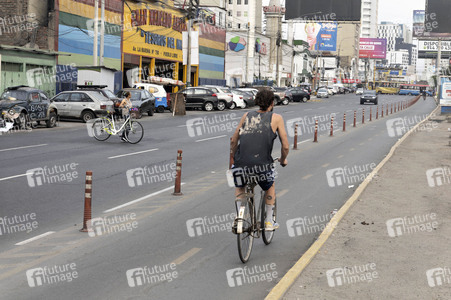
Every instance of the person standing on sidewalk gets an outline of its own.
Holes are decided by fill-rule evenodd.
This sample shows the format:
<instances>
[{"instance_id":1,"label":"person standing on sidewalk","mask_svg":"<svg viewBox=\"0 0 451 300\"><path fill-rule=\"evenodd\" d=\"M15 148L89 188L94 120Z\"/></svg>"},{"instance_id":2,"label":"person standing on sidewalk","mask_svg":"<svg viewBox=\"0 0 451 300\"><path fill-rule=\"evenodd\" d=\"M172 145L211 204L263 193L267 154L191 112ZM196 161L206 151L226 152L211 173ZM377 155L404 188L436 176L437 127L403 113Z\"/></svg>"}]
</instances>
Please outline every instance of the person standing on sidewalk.
<instances>
[{"instance_id":1,"label":"person standing on sidewalk","mask_svg":"<svg viewBox=\"0 0 451 300\"><path fill-rule=\"evenodd\" d=\"M273 92L269 90L262 90L256 94L256 103L261 109L247 113L242 118L232 138L232 153L234 157L234 164L232 167L232 175L235 167L244 170L243 176L246 181L246 175L257 176L259 185L265 192L266 209L267 213L265 223L265 230L271 231L279 227L277 223L273 222L272 218L276 195L274 182L275 176L274 165L274 161L271 155L274 142L278 134L282 145L281 154L279 161L284 168L288 163L287 158L289 151L289 144L283 118L280 115L273 113L274 103L275 97ZM235 183L236 188L235 192L237 211L241 205L241 201L245 198L244 192L246 182Z\"/></svg>"}]
</instances>

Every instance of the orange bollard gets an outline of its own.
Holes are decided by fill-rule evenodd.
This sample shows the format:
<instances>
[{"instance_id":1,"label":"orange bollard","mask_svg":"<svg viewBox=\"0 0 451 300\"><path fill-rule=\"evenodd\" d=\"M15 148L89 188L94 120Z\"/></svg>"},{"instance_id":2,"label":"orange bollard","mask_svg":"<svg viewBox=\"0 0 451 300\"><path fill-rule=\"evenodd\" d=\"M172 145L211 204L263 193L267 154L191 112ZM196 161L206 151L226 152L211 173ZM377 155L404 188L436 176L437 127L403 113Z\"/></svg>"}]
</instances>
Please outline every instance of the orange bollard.
<instances>
[{"instance_id":1,"label":"orange bollard","mask_svg":"<svg viewBox=\"0 0 451 300\"><path fill-rule=\"evenodd\" d=\"M294 139L293 150L297 150L298 148L297 149L298 133L298 124L295 124L294 137Z\"/></svg>"},{"instance_id":2,"label":"orange bollard","mask_svg":"<svg viewBox=\"0 0 451 300\"><path fill-rule=\"evenodd\" d=\"M362 114L362 124L366 123L365 122L365 109L363 109Z\"/></svg>"},{"instance_id":3,"label":"orange bollard","mask_svg":"<svg viewBox=\"0 0 451 300\"><path fill-rule=\"evenodd\" d=\"M183 195L181 192L181 180L182 162L182 150L178 150L177 153L176 172L176 177L175 181L174 192L171 194L177 196Z\"/></svg>"},{"instance_id":4,"label":"orange bollard","mask_svg":"<svg viewBox=\"0 0 451 300\"><path fill-rule=\"evenodd\" d=\"M79 230L82 232L88 232L88 228L87 226L88 222L92 219L91 207L92 195L92 171L87 171L86 173L85 186L85 196L84 209L83 228Z\"/></svg>"},{"instance_id":5,"label":"orange bollard","mask_svg":"<svg viewBox=\"0 0 451 300\"><path fill-rule=\"evenodd\" d=\"M356 127L356 111L354 111L354 122L353 127Z\"/></svg>"},{"instance_id":6,"label":"orange bollard","mask_svg":"<svg viewBox=\"0 0 451 300\"><path fill-rule=\"evenodd\" d=\"M371 123L372 119L372 107L370 107L370 118L369 120Z\"/></svg>"},{"instance_id":7,"label":"orange bollard","mask_svg":"<svg viewBox=\"0 0 451 300\"><path fill-rule=\"evenodd\" d=\"M315 126L314 141L312 142L318 142L318 120L316 120L315 122Z\"/></svg>"},{"instance_id":8,"label":"orange bollard","mask_svg":"<svg viewBox=\"0 0 451 300\"><path fill-rule=\"evenodd\" d=\"M390 114L393 114L393 103L391 103L391 107Z\"/></svg>"},{"instance_id":9,"label":"orange bollard","mask_svg":"<svg viewBox=\"0 0 451 300\"><path fill-rule=\"evenodd\" d=\"M385 117L384 116L384 105L382 104L381 114L381 118Z\"/></svg>"},{"instance_id":10,"label":"orange bollard","mask_svg":"<svg viewBox=\"0 0 451 300\"><path fill-rule=\"evenodd\" d=\"M333 124L334 118L332 115L331 119L331 123L330 136L333 136Z\"/></svg>"},{"instance_id":11,"label":"orange bollard","mask_svg":"<svg viewBox=\"0 0 451 300\"><path fill-rule=\"evenodd\" d=\"M346 130L346 113L344 113L343 122L343 132L347 131Z\"/></svg>"},{"instance_id":12,"label":"orange bollard","mask_svg":"<svg viewBox=\"0 0 451 300\"><path fill-rule=\"evenodd\" d=\"M379 106L377 106L376 119L378 119L379 111Z\"/></svg>"},{"instance_id":13,"label":"orange bollard","mask_svg":"<svg viewBox=\"0 0 451 300\"><path fill-rule=\"evenodd\" d=\"M387 103L386 108L386 116L390 115L389 114L389 106Z\"/></svg>"}]
</instances>

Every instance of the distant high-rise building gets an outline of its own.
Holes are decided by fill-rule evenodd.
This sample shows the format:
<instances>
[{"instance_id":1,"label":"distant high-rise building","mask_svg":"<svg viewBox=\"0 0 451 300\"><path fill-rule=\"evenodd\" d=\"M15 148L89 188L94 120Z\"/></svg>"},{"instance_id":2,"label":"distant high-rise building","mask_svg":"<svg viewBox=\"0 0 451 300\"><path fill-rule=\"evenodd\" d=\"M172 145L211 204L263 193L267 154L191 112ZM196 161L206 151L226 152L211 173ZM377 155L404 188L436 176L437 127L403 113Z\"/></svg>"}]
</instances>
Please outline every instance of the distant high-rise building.
<instances>
[{"instance_id":1,"label":"distant high-rise building","mask_svg":"<svg viewBox=\"0 0 451 300\"><path fill-rule=\"evenodd\" d=\"M387 40L387 51L394 51L396 46L397 39L402 39L402 42L409 44L412 43L412 31L407 25L401 24L396 24L389 22L383 22L378 25L378 33L377 38L383 38Z\"/></svg>"},{"instance_id":2,"label":"distant high-rise building","mask_svg":"<svg viewBox=\"0 0 451 300\"><path fill-rule=\"evenodd\" d=\"M378 8L379 0L362 0L361 13L361 37L366 38L376 38L377 36L378 12Z\"/></svg>"}]
</instances>

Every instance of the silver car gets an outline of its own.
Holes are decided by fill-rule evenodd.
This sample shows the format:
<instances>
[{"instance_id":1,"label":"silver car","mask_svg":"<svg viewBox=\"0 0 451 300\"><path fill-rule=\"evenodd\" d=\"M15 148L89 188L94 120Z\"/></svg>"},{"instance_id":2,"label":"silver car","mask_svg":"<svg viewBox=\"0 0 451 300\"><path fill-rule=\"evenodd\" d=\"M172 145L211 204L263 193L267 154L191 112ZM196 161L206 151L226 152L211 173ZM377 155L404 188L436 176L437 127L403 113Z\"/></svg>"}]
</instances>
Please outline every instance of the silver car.
<instances>
[{"instance_id":1,"label":"silver car","mask_svg":"<svg viewBox=\"0 0 451 300\"><path fill-rule=\"evenodd\" d=\"M78 91L70 91L62 92L55 96L51 100L58 110L59 114L62 118L79 118L86 122L100 115L105 115L109 111L114 113L114 103L110 100L98 92L77 90Z\"/></svg>"},{"instance_id":2,"label":"silver car","mask_svg":"<svg viewBox=\"0 0 451 300\"><path fill-rule=\"evenodd\" d=\"M233 101L233 94L229 88L220 86L212 86L206 85L202 87L204 87L208 88L212 90L213 90L220 102L218 105L222 105L221 101L222 102L225 102L226 108L230 108L233 109L235 105Z\"/></svg>"},{"instance_id":3,"label":"silver car","mask_svg":"<svg viewBox=\"0 0 451 300\"><path fill-rule=\"evenodd\" d=\"M320 88L317 92L317 97L320 98L329 98L329 93L327 89L325 88Z\"/></svg>"}]
</instances>

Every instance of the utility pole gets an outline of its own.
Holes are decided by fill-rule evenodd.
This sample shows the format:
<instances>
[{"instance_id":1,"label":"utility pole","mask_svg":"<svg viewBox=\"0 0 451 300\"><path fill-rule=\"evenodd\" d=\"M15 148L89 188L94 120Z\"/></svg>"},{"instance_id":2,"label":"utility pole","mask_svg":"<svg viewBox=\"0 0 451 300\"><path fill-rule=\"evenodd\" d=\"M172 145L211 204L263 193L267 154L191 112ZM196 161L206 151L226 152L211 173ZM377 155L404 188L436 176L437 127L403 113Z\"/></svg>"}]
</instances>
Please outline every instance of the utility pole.
<instances>
[{"instance_id":1,"label":"utility pole","mask_svg":"<svg viewBox=\"0 0 451 300\"><path fill-rule=\"evenodd\" d=\"M276 85L279 86L280 86L280 84L279 79L280 81L279 74L279 55L281 43L282 42L281 37L281 14L280 7L279 7L277 23L278 30L277 31L276 50L277 51L276 58Z\"/></svg>"},{"instance_id":2,"label":"utility pole","mask_svg":"<svg viewBox=\"0 0 451 300\"><path fill-rule=\"evenodd\" d=\"M103 66L104 64L104 44L105 26L105 0L101 0L101 21L100 40L100 66Z\"/></svg>"},{"instance_id":3,"label":"utility pole","mask_svg":"<svg viewBox=\"0 0 451 300\"><path fill-rule=\"evenodd\" d=\"M99 4L99 0L95 0L95 9L94 26L94 30L93 49L93 65L96 66L98 65L98 14Z\"/></svg>"},{"instance_id":4,"label":"utility pole","mask_svg":"<svg viewBox=\"0 0 451 300\"><path fill-rule=\"evenodd\" d=\"M249 50L248 53L246 56L245 61L246 65L244 78L244 82L247 83L248 83L248 79L249 65ZM248 44L250 41L250 22L248 22L248 27L247 38Z\"/></svg>"},{"instance_id":5,"label":"utility pole","mask_svg":"<svg viewBox=\"0 0 451 300\"><path fill-rule=\"evenodd\" d=\"M443 39L439 38L438 43L438 51L436 65L436 72L437 88L436 95L438 95L438 97L440 97L441 81L440 75L441 71L440 69L441 67L442 46L442 40ZM440 101L440 98L437 100Z\"/></svg>"},{"instance_id":6,"label":"utility pole","mask_svg":"<svg viewBox=\"0 0 451 300\"><path fill-rule=\"evenodd\" d=\"M190 0L189 4L188 21L188 25L187 34L188 38L187 45L188 46L187 53L187 72L186 76L187 80L186 85L188 87L192 85L191 82L191 34L192 30L193 20L196 16L196 13L199 6L199 0Z\"/></svg>"}]
</instances>

